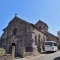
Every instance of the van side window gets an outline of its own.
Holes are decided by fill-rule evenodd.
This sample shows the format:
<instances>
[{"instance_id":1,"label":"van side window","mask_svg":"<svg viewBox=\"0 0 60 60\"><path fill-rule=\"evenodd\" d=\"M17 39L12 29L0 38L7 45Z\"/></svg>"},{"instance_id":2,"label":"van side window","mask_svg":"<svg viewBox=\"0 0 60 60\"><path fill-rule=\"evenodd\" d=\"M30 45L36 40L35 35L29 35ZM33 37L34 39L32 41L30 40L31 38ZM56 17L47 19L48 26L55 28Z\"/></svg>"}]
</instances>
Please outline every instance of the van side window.
<instances>
[{"instance_id":1,"label":"van side window","mask_svg":"<svg viewBox=\"0 0 60 60\"><path fill-rule=\"evenodd\" d=\"M54 46L57 46L56 42L55 44L54 42Z\"/></svg>"}]
</instances>

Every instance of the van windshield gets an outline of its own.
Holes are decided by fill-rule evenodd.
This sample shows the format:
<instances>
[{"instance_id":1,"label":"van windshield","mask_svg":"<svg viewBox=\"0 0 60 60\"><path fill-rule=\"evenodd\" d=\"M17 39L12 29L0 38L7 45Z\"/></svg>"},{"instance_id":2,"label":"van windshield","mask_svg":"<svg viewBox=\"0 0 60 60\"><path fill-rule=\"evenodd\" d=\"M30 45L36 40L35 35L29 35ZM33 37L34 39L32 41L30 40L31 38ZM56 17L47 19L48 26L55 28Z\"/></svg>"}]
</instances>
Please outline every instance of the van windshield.
<instances>
[{"instance_id":1,"label":"van windshield","mask_svg":"<svg viewBox=\"0 0 60 60\"><path fill-rule=\"evenodd\" d=\"M52 42L45 42L45 45L52 45Z\"/></svg>"}]
</instances>

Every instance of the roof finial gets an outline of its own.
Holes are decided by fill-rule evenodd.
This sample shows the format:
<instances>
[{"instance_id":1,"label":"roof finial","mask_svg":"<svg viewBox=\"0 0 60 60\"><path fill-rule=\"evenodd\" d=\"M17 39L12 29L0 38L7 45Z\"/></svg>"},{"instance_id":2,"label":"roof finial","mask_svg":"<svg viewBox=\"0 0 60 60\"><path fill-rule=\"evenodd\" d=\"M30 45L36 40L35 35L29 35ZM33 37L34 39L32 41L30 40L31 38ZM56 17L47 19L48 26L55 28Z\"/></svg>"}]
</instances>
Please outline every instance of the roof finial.
<instances>
[{"instance_id":1,"label":"roof finial","mask_svg":"<svg viewBox=\"0 0 60 60\"><path fill-rule=\"evenodd\" d=\"M15 18L17 15L18 14L15 14Z\"/></svg>"}]
</instances>

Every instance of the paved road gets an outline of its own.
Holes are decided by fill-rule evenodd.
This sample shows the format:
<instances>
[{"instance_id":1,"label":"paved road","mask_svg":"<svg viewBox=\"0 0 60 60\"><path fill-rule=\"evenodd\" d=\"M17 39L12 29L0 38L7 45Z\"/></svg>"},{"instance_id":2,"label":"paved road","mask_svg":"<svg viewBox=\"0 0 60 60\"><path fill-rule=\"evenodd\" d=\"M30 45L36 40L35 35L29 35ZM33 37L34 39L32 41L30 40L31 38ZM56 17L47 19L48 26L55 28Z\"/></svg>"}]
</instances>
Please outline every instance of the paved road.
<instances>
[{"instance_id":1,"label":"paved road","mask_svg":"<svg viewBox=\"0 0 60 60\"><path fill-rule=\"evenodd\" d=\"M35 60L60 60L60 51L56 51L58 52L51 53L47 53L44 55L37 57L39 58L32 59Z\"/></svg>"}]
</instances>

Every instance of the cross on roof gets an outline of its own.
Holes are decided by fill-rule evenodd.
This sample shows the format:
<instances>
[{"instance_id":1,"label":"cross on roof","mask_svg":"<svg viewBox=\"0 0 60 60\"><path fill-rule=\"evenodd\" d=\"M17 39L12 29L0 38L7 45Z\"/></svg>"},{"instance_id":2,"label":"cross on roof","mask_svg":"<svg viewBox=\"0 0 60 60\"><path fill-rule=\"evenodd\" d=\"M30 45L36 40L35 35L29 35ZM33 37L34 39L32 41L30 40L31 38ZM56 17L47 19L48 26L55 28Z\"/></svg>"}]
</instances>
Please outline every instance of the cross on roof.
<instances>
[{"instance_id":1,"label":"cross on roof","mask_svg":"<svg viewBox=\"0 0 60 60\"><path fill-rule=\"evenodd\" d=\"M14 15L17 16L17 14Z\"/></svg>"}]
</instances>

